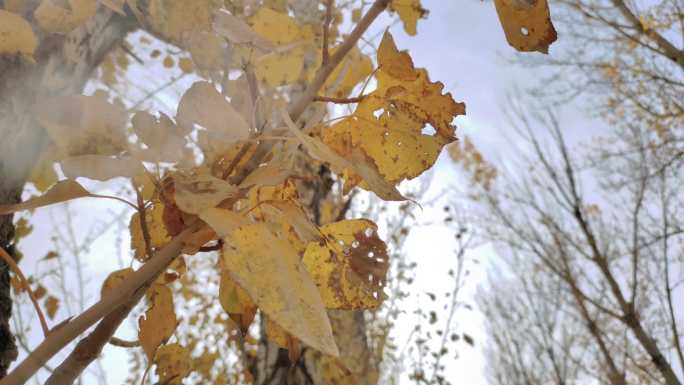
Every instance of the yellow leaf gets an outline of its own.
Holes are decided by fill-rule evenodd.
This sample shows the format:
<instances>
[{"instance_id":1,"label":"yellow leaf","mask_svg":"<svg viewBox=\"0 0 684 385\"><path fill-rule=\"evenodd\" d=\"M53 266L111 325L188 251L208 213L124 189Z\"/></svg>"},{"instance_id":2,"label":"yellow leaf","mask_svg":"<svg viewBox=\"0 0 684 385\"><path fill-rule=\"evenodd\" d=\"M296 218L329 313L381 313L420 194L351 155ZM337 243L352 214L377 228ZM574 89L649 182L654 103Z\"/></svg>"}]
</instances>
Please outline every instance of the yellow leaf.
<instances>
[{"instance_id":1,"label":"yellow leaf","mask_svg":"<svg viewBox=\"0 0 684 385\"><path fill-rule=\"evenodd\" d=\"M97 0L69 0L69 9L61 7L55 0L43 0L34 13L34 17L41 28L47 32L52 33L65 34L70 32L84 23L93 16L95 15L97 7Z\"/></svg>"},{"instance_id":2,"label":"yellow leaf","mask_svg":"<svg viewBox=\"0 0 684 385\"><path fill-rule=\"evenodd\" d=\"M389 265L386 244L377 236L377 227L373 222L363 219L357 220L346 220L326 225L320 228L325 237L325 241L309 243L303 258L303 262L319 288L326 307L333 309L362 309L375 308L380 305L385 296L382 291L385 281L385 276Z\"/></svg>"},{"instance_id":3,"label":"yellow leaf","mask_svg":"<svg viewBox=\"0 0 684 385\"><path fill-rule=\"evenodd\" d=\"M366 55L362 54L358 48L354 47L344 58L328 78L324 86L326 94L342 98L348 96L355 86L368 77L372 72L372 60ZM338 47L331 49L331 54L335 54L334 53Z\"/></svg>"},{"instance_id":4,"label":"yellow leaf","mask_svg":"<svg viewBox=\"0 0 684 385\"><path fill-rule=\"evenodd\" d=\"M249 295L245 290L232 280L228 271L222 268L220 277L219 300L221 305L225 312L229 314L230 318L237 323L243 333L246 333L255 316L257 308L256 304L252 301Z\"/></svg>"},{"instance_id":5,"label":"yellow leaf","mask_svg":"<svg viewBox=\"0 0 684 385\"><path fill-rule=\"evenodd\" d=\"M171 237L168 233L163 220L164 206L161 202L155 201L152 206L145 209L145 214L147 227L150 238L150 246L153 250L161 247L170 241ZM139 213L133 213L129 226L131 238L131 248L134 252L135 258L139 260L145 260L150 256L147 256L145 242L142 230Z\"/></svg>"},{"instance_id":6,"label":"yellow leaf","mask_svg":"<svg viewBox=\"0 0 684 385\"><path fill-rule=\"evenodd\" d=\"M41 285L39 285L33 290L33 294L36 300L38 300L42 298L47 294L47 290Z\"/></svg>"},{"instance_id":7,"label":"yellow leaf","mask_svg":"<svg viewBox=\"0 0 684 385\"><path fill-rule=\"evenodd\" d=\"M25 210L31 210L36 208L83 197L91 196L91 194L75 181L71 180L64 180L58 182L42 195L24 202L8 205L0 205L0 215L5 215L13 212Z\"/></svg>"},{"instance_id":8,"label":"yellow leaf","mask_svg":"<svg viewBox=\"0 0 684 385\"><path fill-rule=\"evenodd\" d=\"M313 281L299 261L298 253L289 242L273 235L265 224L257 223L240 227L225 239L223 258L223 265L230 273L231 278L238 284L245 289L254 302L273 320L283 328L306 344L324 353L338 356L338 350L333 337L331 327L320 296Z\"/></svg>"},{"instance_id":9,"label":"yellow leaf","mask_svg":"<svg viewBox=\"0 0 684 385\"><path fill-rule=\"evenodd\" d=\"M174 61L172 57L170 56L166 56L163 61L163 66L166 68L172 68L174 65Z\"/></svg>"},{"instance_id":10,"label":"yellow leaf","mask_svg":"<svg viewBox=\"0 0 684 385\"><path fill-rule=\"evenodd\" d=\"M348 159L356 159L352 163L361 165L367 176L362 176L375 192L387 188L383 184L395 185L406 179L412 179L432 166L444 146L454 140L454 128L450 123L456 116L465 114L464 103L456 103L449 94L442 94L443 84L430 82L426 70L415 68L409 54L398 50L390 34L386 32L378 51L378 60L380 67L376 74L378 85L376 90L361 101L353 115L323 130L322 139L339 155ZM434 133L425 130L428 125L433 129ZM360 175L358 168L354 171Z\"/></svg>"},{"instance_id":11,"label":"yellow leaf","mask_svg":"<svg viewBox=\"0 0 684 385\"><path fill-rule=\"evenodd\" d=\"M427 15L427 10L422 7L420 0L392 0L389 5L390 9L398 14L403 23L405 32L410 35L416 35L417 20L424 17Z\"/></svg>"},{"instance_id":12,"label":"yellow leaf","mask_svg":"<svg viewBox=\"0 0 684 385\"><path fill-rule=\"evenodd\" d=\"M237 187L224 180L214 177L204 170L184 172L175 172L172 177L174 182L175 192L175 202L179 209L190 214L198 214L204 210L215 207L225 199L233 197L237 195L239 191Z\"/></svg>"},{"instance_id":13,"label":"yellow leaf","mask_svg":"<svg viewBox=\"0 0 684 385\"><path fill-rule=\"evenodd\" d=\"M269 317L265 317L264 330L269 340L281 348L288 350L288 355L291 363L293 364L297 362L300 355L300 345L298 340L284 329L280 327L277 323L272 321Z\"/></svg>"},{"instance_id":14,"label":"yellow leaf","mask_svg":"<svg viewBox=\"0 0 684 385\"><path fill-rule=\"evenodd\" d=\"M191 128L194 123L206 128L207 141L212 142L213 147L220 146L225 150L236 142L249 138L250 129L248 124L245 120L222 95L217 92L213 85L207 82L200 81L193 84L183 96L179 103L176 119L180 125Z\"/></svg>"},{"instance_id":15,"label":"yellow leaf","mask_svg":"<svg viewBox=\"0 0 684 385\"><path fill-rule=\"evenodd\" d=\"M80 177L103 181L118 177L133 177L140 173L143 168L142 162L129 157L112 157L100 155L82 155L80 156L68 157L60 161L62 170L65 176L72 179Z\"/></svg>"},{"instance_id":16,"label":"yellow leaf","mask_svg":"<svg viewBox=\"0 0 684 385\"><path fill-rule=\"evenodd\" d=\"M55 316L59 308L59 303L60 303L59 299L53 296L49 296L45 299L44 303L45 309L46 307L47 314L50 319L54 319Z\"/></svg>"},{"instance_id":17,"label":"yellow leaf","mask_svg":"<svg viewBox=\"0 0 684 385\"><path fill-rule=\"evenodd\" d=\"M20 54L28 56L32 56L38 44L38 42L29 22L17 14L0 9L0 55L7 54Z\"/></svg>"},{"instance_id":18,"label":"yellow leaf","mask_svg":"<svg viewBox=\"0 0 684 385\"><path fill-rule=\"evenodd\" d=\"M161 112L159 118L141 110L132 117L133 130L141 141L150 148L135 154L144 160L155 162L180 162L188 156L189 149L186 146L185 136L190 133L190 128L176 125L169 117Z\"/></svg>"},{"instance_id":19,"label":"yellow leaf","mask_svg":"<svg viewBox=\"0 0 684 385\"><path fill-rule=\"evenodd\" d=\"M292 17L266 7L261 7L257 13L248 19L254 31L277 47L272 53L256 58L256 72L258 78L273 87L291 83L301 79L304 68L305 56L314 42L314 33L310 26L299 26Z\"/></svg>"},{"instance_id":20,"label":"yellow leaf","mask_svg":"<svg viewBox=\"0 0 684 385\"><path fill-rule=\"evenodd\" d=\"M175 42L180 42L186 33L194 31L210 31L214 13L223 3L215 0L198 0L186 1L164 0L149 1L149 8L144 20L152 25L153 30L157 31L163 36ZM132 6L133 10L138 7Z\"/></svg>"},{"instance_id":21,"label":"yellow leaf","mask_svg":"<svg viewBox=\"0 0 684 385\"><path fill-rule=\"evenodd\" d=\"M242 215L226 209L216 208L209 208L199 213L199 217L211 227L220 238L226 237L235 230L248 222Z\"/></svg>"},{"instance_id":22,"label":"yellow leaf","mask_svg":"<svg viewBox=\"0 0 684 385\"><path fill-rule=\"evenodd\" d=\"M159 377L159 383L167 385L183 385L182 380L192 372L193 361L188 349L176 343L162 346L158 349L155 358L155 362L157 366L156 372Z\"/></svg>"},{"instance_id":23,"label":"yellow leaf","mask_svg":"<svg viewBox=\"0 0 684 385\"><path fill-rule=\"evenodd\" d=\"M210 71L220 71L226 68L226 64L228 61L227 53L228 49L225 45L224 39L213 32L196 31L186 33L184 40L184 45L187 46L193 61L199 70Z\"/></svg>"},{"instance_id":24,"label":"yellow leaf","mask_svg":"<svg viewBox=\"0 0 684 385\"><path fill-rule=\"evenodd\" d=\"M282 161L272 161L267 164L257 168L246 177L240 185L240 188L249 188L255 186L274 186L282 184L286 179L292 175L293 171L284 165Z\"/></svg>"},{"instance_id":25,"label":"yellow leaf","mask_svg":"<svg viewBox=\"0 0 684 385\"><path fill-rule=\"evenodd\" d=\"M190 73L193 71L194 67L192 60L188 58L181 58L178 63L178 67L185 73Z\"/></svg>"},{"instance_id":26,"label":"yellow leaf","mask_svg":"<svg viewBox=\"0 0 684 385\"><path fill-rule=\"evenodd\" d=\"M235 44L248 44L265 51L271 51L276 47L273 43L256 32L245 22L241 19L232 15L224 10L217 12L214 19L213 27L215 31L230 41Z\"/></svg>"},{"instance_id":27,"label":"yellow leaf","mask_svg":"<svg viewBox=\"0 0 684 385\"><path fill-rule=\"evenodd\" d=\"M139 317L139 331L138 335L141 345L147 356L151 362L159 346L170 338L174 331L177 325L177 321L174 306L172 293L170 289L164 285L154 284L149 288L147 293L150 304L149 309L145 312L145 316Z\"/></svg>"},{"instance_id":28,"label":"yellow leaf","mask_svg":"<svg viewBox=\"0 0 684 385\"><path fill-rule=\"evenodd\" d=\"M102 285L101 290L101 297L105 296L110 292L120 286L134 271L132 268L127 268L118 270L111 273L105 280Z\"/></svg>"},{"instance_id":29,"label":"yellow leaf","mask_svg":"<svg viewBox=\"0 0 684 385\"><path fill-rule=\"evenodd\" d=\"M549 9L547 0L495 0L496 10L505 33L508 43L520 52L536 51L544 53L548 53L548 48L557 38L557 33L551 21Z\"/></svg>"},{"instance_id":30,"label":"yellow leaf","mask_svg":"<svg viewBox=\"0 0 684 385\"><path fill-rule=\"evenodd\" d=\"M57 147L64 155L73 156L90 154L107 155L115 155L127 149L128 145L124 129L127 118L125 111L122 106L109 103L103 95L98 94L91 96L72 96L58 97L44 104L45 108L38 113L38 121L44 126L48 134Z\"/></svg>"}]
</instances>

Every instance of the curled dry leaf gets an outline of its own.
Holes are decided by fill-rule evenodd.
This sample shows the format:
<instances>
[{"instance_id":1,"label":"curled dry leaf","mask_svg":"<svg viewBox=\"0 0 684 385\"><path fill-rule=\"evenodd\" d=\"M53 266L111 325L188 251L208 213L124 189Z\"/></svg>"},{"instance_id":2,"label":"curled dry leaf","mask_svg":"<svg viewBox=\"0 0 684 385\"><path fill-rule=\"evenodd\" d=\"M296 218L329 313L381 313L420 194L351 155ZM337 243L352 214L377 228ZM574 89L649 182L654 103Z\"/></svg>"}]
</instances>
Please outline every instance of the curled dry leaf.
<instances>
[{"instance_id":1,"label":"curled dry leaf","mask_svg":"<svg viewBox=\"0 0 684 385\"><path fill-rule=\"evenodd\" d=\"M24 55L28 57L32 56L38 44L38 42L29 22L17 14L0 9L0 55L11 54L17 54Z\"/></svg>"},{"instance_id":2,"label":"curled dry leaf","mask_svg":"<svg viewBox=\"0 0 684 385\"><path fill-rule=\"evenodd\" d=\"M139 325L139 330L138 337L148 360L152 361L156 351L159 346L170 338L177 326L177 322L171 289L163 285L155 284L148 289L147 293L150 305L144 316L141 316L138 321Z\"/></svg>"},{"instance_id":3,"label":"curled dry leaf","mask_svg":"<svg viewBox=\"0 0 684 385\"><path fill-rule=\"evenodd\" d=\"M288 241L275 236L263 222L243 226L232 232L225 240L223 255L223 267L229 271L231 278L245 290L260 309L283 328L307 345L327 354L338 356L338 350L333 337L331 327L319 293L311 278L300 262L298 253Z\"/></svg>"},{"instance_id":4,"label":"curled dry leaf","mask_svg":"<svg viewBox=\"0 0 684 385\"><path fill-rule=\"evenodd\" d=\"M78 198L91 196L91 194L77 182L69 179L58 182L42 195L24 202L10 205L0 205L0 216L18 211L27 210L31 210L37 208Z\"/></svg>"},{"instance_id":5,"label":"curled dry leaf","mask_svg":"<svg viewBox=\"0 0 684 385\"><path fill-rule=\"evenodd\" d=\"M69 7L62 7L59 1L52 0L42 0L39 6L34 12L34 17L40 27L45 31L51 33L65 34L70 32L80 26L93 16L95 15L97 7L97 0L69 0Z\"/></svg>"},{"instance_id":6,"label":"curled dry leaf","mask_svg":"<svg viewBox=\"0 0 684 385\"><path fill-rule=\"evenodd\" d=\"M529 52L530 51L536 51L544 53L548 53L549 46L557 40L557 33L551 21L549 8L547 0L495 0L496 10L505 33L508 43L519 51Z\"/></svg>"},{"instance_id":7,"label":"curled dry leaf","mask_svg":"<svg viewBox=\"0 0 684 385\"><path fill-rule=\"evenodd\" d=\"M377 235L377 227L373 222L363 219L336 222L321 227L321 232L325 235L325 240L320 242L311 242L307 247L302 261L318 286L327 309L362 309L375 308L381 304L384 298L383 288L385 281L385 277L389 264L386 245Z\"/></svg>"},{"instance_id":8,"label":"curled dry leaf","mask_svg":"<svg viewBox=\"0 0 684 385\"><path fill-rule=\"evenodd\" d=\"M61 168L65 176L72 179L80 177L103 181L118 177L127 177L132 178L143 172L143 165L139 160L129 157L112 157L101 155L79 155L81 156L68 157L61 160Z\"/></svg>"},{"instance_id":9,"label":"curled dry leaf","mask_svg":"<svg viewBox=\"0 0 684 385\"><path fill-rule=\"evenodd\" d=\"M204 170L195 170L195 172L178 172L173 174L174 188L175 188L174 199L178 208L184 212L190 214L198 214L207 209L215 207L224 200L235 196L239 193L239 189L235 186L221 179L214 177Z\"/></svg>"}]
</instances>

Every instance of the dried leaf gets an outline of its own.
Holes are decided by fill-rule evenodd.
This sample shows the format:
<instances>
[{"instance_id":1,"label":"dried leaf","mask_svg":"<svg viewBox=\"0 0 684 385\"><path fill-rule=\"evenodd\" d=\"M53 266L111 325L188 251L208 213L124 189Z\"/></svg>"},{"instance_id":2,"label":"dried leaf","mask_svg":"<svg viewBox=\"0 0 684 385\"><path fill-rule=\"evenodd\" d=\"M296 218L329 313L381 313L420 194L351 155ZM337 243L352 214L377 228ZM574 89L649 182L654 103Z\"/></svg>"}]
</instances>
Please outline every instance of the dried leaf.
<instances>
[{"instance_id":1,"label":"dried leaf","mask_svg":"<svg viewBox=\"0 0 684 385\"><path fill-rule=\"evenodd\" d=\"M55 297L50 295L45 299L44 304L47 314L49 319L53 320L59 308L60 303L59 299Z\"/></svg>"},{"instance_id":2,"label":"dried leaf","mask_svg":"<svg viewBox=\"0 0 684 385\"><path fill-rule=\"evenodd\" d=\"M229 270L232 279L245 289L254 302L273 320L283 328L309 346L327 354L338 356L338 350L333 337L329 321L319 294L311 278L300 263L298 254L289 242L273 235L264 224L259 223L242 226L225 239L223 259L224 267Z\"/></svg>"},{"instance_id":3,"label":"dried leaf","mask_svg":"<svg viewBox=\"0 0 684 385\"><path fill-rule=\"evenodd\" d=\"M25 210L31 210L36 208L66 201L78 198L92 196L89 192L83 188L80 184L73 180L64 180L58 182L42 195L24 202L10 205L0 205L0 215L5 215L13 212Z\"/></svg>"},{"instance_id":4,"label":"dried leaf","mask_svg":"<svg viewBox=\"0 0 684 385\"><path fill-rule=\"evenodd\" d=\"M151 206L145 209L145 213L147 228L150 238L150 246L153 250L161 247L170 241L171 237L166 228L163 216L165 207L160 201L155 201ZM131 218L129 228L131 239L131 248L134 252L135 258L142 261L146 260L151 256L147 256L146 247L141 225L139 213L134 213Z\"/></svg>"},{"instance_id":5,"label":"dried leaf","mask_svg":"<svg viewBox=\"0 0 684 385\"><path fill-rule=\"evenodd\" d=\"M557 38L557 33L551 21L549 9L547 0L495 0L496 10L505 33L508 43L519 51L529 52L530 51L536 51L547 54L549 47Z\"/></svg>"}]
</instances>

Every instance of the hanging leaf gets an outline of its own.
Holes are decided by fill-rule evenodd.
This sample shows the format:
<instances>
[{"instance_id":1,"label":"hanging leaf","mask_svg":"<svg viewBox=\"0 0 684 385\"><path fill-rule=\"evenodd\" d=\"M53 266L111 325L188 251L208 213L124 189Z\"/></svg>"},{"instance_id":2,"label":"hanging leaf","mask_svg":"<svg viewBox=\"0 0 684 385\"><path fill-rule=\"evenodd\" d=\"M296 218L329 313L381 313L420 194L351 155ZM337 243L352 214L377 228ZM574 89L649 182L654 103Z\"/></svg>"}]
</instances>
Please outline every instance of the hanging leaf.
<instances>
[{"instance_id":1,"label":"hanging leaf","mask_svg":"<svg viewBox=\"0 0 684 385\"><path fill-rule=\"evenodd\" d=\"M242 226L225 239L223 258L224 267L229 271L232 279L245 289L257 306L284 329L299 339L305 344L325 353L337 356L338 352L327 315L319 294L313 281L299 261L297 252L288 241L278 238L270 232L265 224L258 223Z\"/></svg>"},{"instance_id":2,"label":"hanging leaf","mask_svg":"<svg viewBox=\"0 0 684 385\"><path fill-rule=\"evenodd\" d=\"M110 273L103 283L101 289L101 297L105 297L108 293L117 288L126 281L125 280L135 271L131 268L127 268L119 270Z\"/></svg>"},{"instance_id":3,"label":"hanging leaf","mask_svg":"<svg viewBox=\"0 0 684 385\"><path fill-rule=\"evenodd\" d=\"M405 32L413 37L417 32L417 24L418 20L426 16L428 12L425 8L422 7L420 0L392 0L389 5L389 8L393 11L397 12L403 24Z\"/></svg>"},{"instance_id":4,"label":"hanging leaf","mask_svg":"<svg viewBox=\"0 0 684 385\"><path fill-rule=\"evenodd\" d=\"M385 277L389 264L386 245L377 235L377 227L373 222L363 219L336 222L320 227L326 241L309 243L302 261L318 286L327 309L364 309L375 308L381 304L384 298L382 289L385 282Z\"/></svg>"},{"instance_id":5,"label":"hanging leaf","mask_svg":"<svg viewBox=\"0 0 684 385\"><path fill-rule=\"evenodd\" d=\"M495 0L496 10L505 33L508 43L519 51L529 52L530 51L536 51L547 54L549 47L557 38L557 34L550 18L550 13L547 0Z\"/></svg>"},{"instance_id":6,"label":"hanging leaf","mask_svg":"<svg viewBox=\"0 0 684 385\"><path fill-rule=\"evenodd\" d=\"M150 306L143 316L138 319L139 328L138 337L149 361L152 361L159 346L170 338L177 326L177 322L171 289L163 285L155 284L148 289L147 293Z\"/></svg>"},{"instance_id":7,"label":"hanging leaf","mask_svg":"<svg viewBox=\"0 0 684 385\"><path fill-rule=\"evenodd\" d=\"M80 184L73 180L64 180L58 182L42 195L24 202L10 205L0 205L0 215L4 215L18 211L27 210L31 210L37 208L78 198L92 196L89 192L83 188Z\"/></svg>"},{"instance_id":8,"label":"hanging leaf","mask_svg":"<svg viewBox=\"0 0 684 385\"><path fill-rule=\"evenodd\" d=\"M50 295L45 299L44 304L47 314L49 319L53 320L59 308L60 303L59 299L55 297Z\"/></svg>"}]
</instances>

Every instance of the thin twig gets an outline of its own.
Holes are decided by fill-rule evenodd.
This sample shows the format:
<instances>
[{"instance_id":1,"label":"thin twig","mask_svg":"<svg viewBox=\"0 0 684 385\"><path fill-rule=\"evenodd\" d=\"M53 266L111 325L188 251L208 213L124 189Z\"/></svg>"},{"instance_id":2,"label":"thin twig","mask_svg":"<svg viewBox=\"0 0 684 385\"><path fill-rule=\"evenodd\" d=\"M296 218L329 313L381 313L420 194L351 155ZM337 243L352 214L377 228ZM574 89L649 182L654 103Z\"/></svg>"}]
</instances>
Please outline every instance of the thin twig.
<instances>
[{"instance_id":1,"label":"thin twig","mask_svg":"<svg viewBox=\"0 0 684 385\"><path fill-rule=\"evenodd\" d=\"M114 346L126 348L132 348L141 346L139 340L131 341L125 340L115 337L111 337L108 343Z\"/></svg>"},{"instance_id":2,"label":"thin twig","mask_svg":"<svg viewBox=\"0 0 684 385\"><path fill-rule=\"evenodd\" d=\"M25 277L23 273L14 260L4 249L5 248L0 247L0 256L4 261L19 278L27 292L38 316L44 336L47 337L49 330L46 319L39 306L36 298L33 292L30 287L29 283Z\"/></svg>"}]
</instances>

